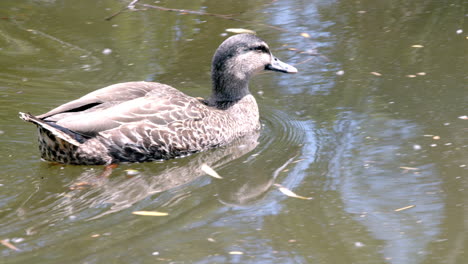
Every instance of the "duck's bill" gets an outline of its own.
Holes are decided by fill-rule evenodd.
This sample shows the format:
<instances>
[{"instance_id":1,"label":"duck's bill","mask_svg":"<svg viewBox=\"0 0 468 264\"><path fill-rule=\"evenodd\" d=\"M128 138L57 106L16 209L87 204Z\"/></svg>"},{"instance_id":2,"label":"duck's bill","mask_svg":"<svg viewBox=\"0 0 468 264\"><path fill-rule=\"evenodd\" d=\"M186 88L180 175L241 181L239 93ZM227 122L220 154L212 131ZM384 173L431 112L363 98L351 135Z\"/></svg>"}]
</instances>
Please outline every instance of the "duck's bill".
<instances>
[{"instance_id":1,"label":"duck's bill","mask_svg":"<svg viewBox=\"0 0 468 264\"><path fill-rule=\"evenodd\" d=\"M265 70L278 71L278 72L289 73L297 73L298 71L296 68L288 64L281 61L277 58L273 56L272 57L272 63L265 66Z\"/></svg>"}]
</instances>

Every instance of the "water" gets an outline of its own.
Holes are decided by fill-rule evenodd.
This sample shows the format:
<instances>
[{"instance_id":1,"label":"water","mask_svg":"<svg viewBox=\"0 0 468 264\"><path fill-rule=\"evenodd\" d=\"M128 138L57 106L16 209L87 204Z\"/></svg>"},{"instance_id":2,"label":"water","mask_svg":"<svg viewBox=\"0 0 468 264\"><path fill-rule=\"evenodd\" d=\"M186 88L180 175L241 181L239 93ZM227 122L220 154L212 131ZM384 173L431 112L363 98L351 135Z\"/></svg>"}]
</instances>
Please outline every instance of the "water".
<instances>
[{"instance_id":1,"label":"water","mask_svg":"<svg viewBox=\"0 0 468 264\"><path fill-rule=\"evenodd\" d=\"M418 1L233 1L228 4L218 1L161 1L158 5L221 14L234 14L237 20L153 10L122 13L110 21L103 19L119 10L126 3L117 1L3 1L0 5L0 167L0 240L8 241L20 251L0 245L0 263L381 263L463 263L468 256L467 159L466 121L467 109L466 76L466 5L462 1L442 2ZM46 163L40 160L34 127L17 118L18 110L38 114L101 87L117 82L145 80L167 83L193 96L209 96L211 55L222 41L227 28L251 28L268 42L275 55L300 69L297 75L263 74L251 81L251 92L256 96L261 110L263 129L260 133L226 147L171 161L121 165L106 179L101 166L65 166ZM208 163L222 176L222 180L211 178L200 170L201 163ZM168 212L166 217L147 217L130 214L139 210ZM311 200L292 198L281 193L275 184L279 184ZM80 186L85 181L92 187Z\"/></svg>"}]
</instances>

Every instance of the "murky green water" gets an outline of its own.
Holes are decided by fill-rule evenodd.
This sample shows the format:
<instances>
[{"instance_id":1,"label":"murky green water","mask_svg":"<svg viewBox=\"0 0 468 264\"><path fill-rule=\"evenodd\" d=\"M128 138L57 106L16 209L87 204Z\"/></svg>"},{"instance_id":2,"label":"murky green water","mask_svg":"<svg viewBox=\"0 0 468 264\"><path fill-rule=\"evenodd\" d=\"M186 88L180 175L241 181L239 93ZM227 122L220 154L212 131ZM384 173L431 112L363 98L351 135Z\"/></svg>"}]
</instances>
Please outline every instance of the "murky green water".
<instances>
[{"instance_id":1,"label":"murky green water","mask_svg":"<svg viewBox=\"0 0 468 264\"><path fill-rule=\"evenodd\" d=\"M221 14L234 14L237 20L153 10L122 13L109 22L103 20L130 1L52 1L3 0L0 4L0 228L0 263L396 263L464 263L468 257L468 227L467 130L468 98L466 87L467 53L466 2L454 1L161 1L158 5ZM266 40L279 58L296 65L300 72L295 75L263 74L254 79L250 87L260 106L264 127L261 133L223 148L172 161L124 165L116 169L109 178L100 177L103 167L51 165L40 160L34 127L17 118L18 110L40 114L60 104L112 83L137 80L151 80L169 84L195 96L208 96L210 89L209 69L212 53L223 40L226 28L250 28ZM211 163L225 179L213 179L198 169L202 163ZM137 216L130 213L140 210L168 212L166 217ZM291 198L280 192L275 184L279 184L311 200ZM83 181L94 183L92 188L73 188ZM103 49L112 49L112 54L103 54Z\"/></svg>"}]
</instances>

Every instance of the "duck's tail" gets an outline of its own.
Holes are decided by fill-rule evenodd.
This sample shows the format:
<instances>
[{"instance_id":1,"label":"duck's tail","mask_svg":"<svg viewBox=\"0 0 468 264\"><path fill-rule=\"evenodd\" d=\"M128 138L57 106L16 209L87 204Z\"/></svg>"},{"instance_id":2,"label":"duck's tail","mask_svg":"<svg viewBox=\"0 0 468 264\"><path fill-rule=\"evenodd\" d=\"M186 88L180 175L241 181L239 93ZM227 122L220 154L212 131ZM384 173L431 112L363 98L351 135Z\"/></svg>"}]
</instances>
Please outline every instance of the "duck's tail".
<instances>
[{"instance_id":1,"label":"duck's tail","mask_svg":"<svg viewBox=\"0 0 468 264\"><path fill-rule=\"evenodd\" d=\"M19 116L22 120L33 123L40 127L47 130L55 136L71 144L76 146L80 146L86 140L83 136L72 131L66 128L60 126L53 123L47 122L36 117L28 113L19 112Z\"/></svg>"}]
</instances>

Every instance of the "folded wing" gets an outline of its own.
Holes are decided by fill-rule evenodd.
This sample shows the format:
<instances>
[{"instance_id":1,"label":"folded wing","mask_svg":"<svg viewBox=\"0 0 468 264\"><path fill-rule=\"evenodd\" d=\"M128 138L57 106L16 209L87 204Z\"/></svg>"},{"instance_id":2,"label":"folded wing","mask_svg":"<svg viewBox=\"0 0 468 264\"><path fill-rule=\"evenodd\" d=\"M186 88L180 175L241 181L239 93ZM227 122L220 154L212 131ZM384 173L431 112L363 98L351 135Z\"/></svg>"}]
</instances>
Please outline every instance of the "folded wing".
<instances>
[{"instance_id":1,"label":"folded wing","mask_svg":"<svg viewBox=\"0 0 468 264\"><path fill-rule=\"evenodd\" d=\"M205 116L206 106L201 103L196 99L186 95L172 87L157 83L134 82L130 83L123 83L106 87L88 94L83 97L60 106L38 117L39 118L49 122L54 122L58 125L83 135L89 136L93 136L100 132L114 129L126 124L137 123L144 121L157 125L164 126L176 121L182 121L190 119L200 120Z\"/></svg>"}]
</instances>

